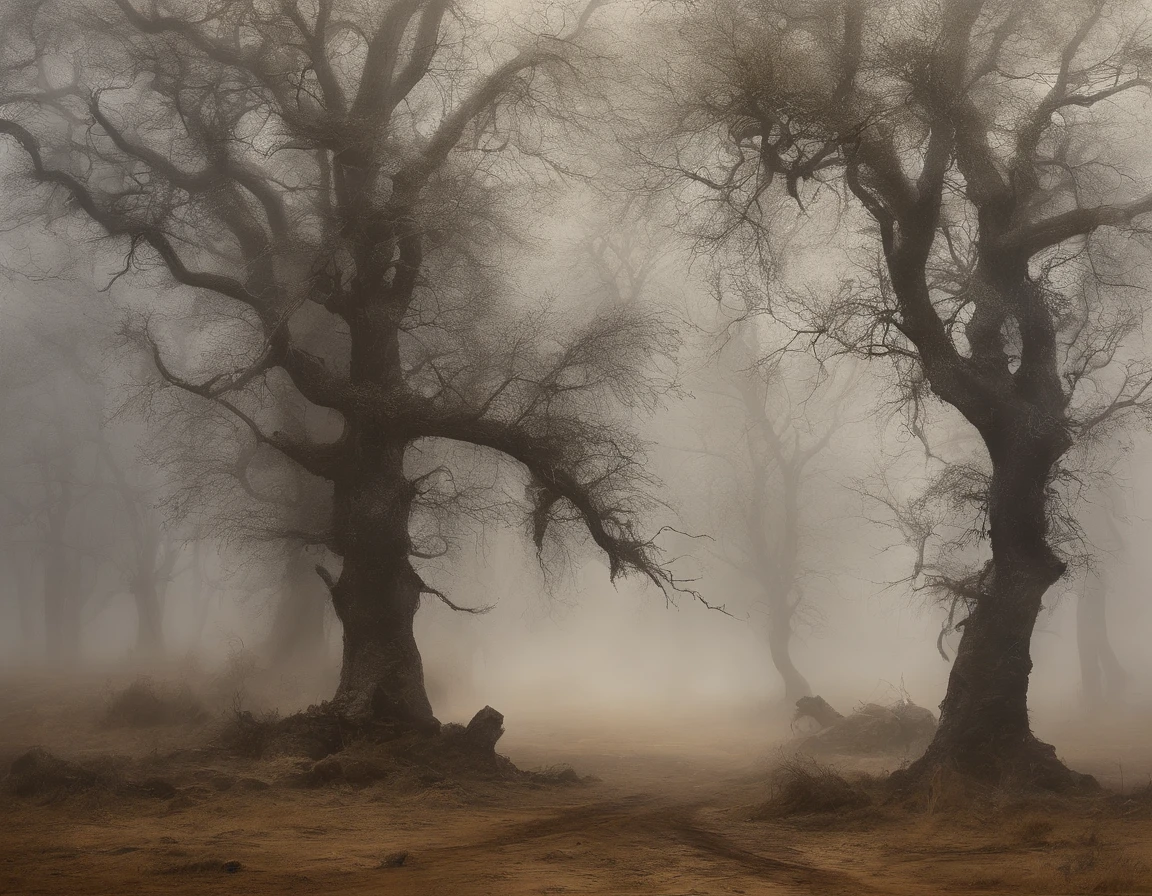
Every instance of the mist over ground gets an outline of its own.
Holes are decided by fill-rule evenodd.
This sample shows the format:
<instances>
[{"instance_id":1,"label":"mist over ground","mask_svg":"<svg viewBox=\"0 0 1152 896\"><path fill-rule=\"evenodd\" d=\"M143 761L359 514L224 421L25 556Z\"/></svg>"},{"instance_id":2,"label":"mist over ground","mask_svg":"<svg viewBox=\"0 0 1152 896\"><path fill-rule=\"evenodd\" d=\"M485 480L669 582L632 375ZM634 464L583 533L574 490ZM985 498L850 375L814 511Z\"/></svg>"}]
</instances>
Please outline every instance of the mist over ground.
<instances>
[{"instance_id":1,"label":"mist over ground","mask_svg":"<svg viewBox=\"0 0 1152 896\"><path fill-rule=\"evenodd\" d=\"M1152 159L1148 147L1152 21L1146 0L157 0L0 0L0 892L197 892L242 873L245 892L558 893L1152 893L1152 353Z\"/></svg>"}]
</instances>

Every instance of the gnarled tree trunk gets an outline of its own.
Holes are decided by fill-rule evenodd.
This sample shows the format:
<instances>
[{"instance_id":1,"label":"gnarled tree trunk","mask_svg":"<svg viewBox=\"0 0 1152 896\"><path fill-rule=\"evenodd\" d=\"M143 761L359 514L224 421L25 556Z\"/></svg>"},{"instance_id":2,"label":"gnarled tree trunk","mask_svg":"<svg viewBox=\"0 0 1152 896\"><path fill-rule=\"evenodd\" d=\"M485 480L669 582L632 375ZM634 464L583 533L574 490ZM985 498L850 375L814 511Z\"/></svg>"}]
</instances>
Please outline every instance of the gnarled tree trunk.
<instances>
[{"instance_id":1,"label":"gnarled tree trunk","mask_svg":"<svg viewBox=\"0 0 1152 896\"><path fill-rule=\"evenodd\" d=\"M1068 446L1068 436L1049 419L1017 406L1015 418L999 430L984 434L994 463L988 506L992 557L969 615L962 623L963 632L941 707L939 728L926 754L895 780L919 777L930 769L946 766L993 784L1016 782L1058 790L1078 784L1083 778L1065 767L1057 758L1053 747L1038 740L1031 731L1027 700L1032 661L1030 653L1031 639L1045 593L1066 570L1047 542L1047 487L1053 466Z\"/></svg>"},{"instance_id":2,"label":"gnarled tree trunk","mask_svg":"<svg viewBox=\"0 0 1152 896\"><path fill-rule=\"evenodd\" d=\"M419 728L436 725L426 691L422 662L414 634L414 620L421 598L422 582L410 562L409 518L415 489L403 474L403 445L387 444L376 446L361 469L346 480L337 481L334 496L335 545L344 562L340 576L332 588L333 606L343 626L343 663L335 701L347 715L382 717Z\"/></svg>"}]
</instances>

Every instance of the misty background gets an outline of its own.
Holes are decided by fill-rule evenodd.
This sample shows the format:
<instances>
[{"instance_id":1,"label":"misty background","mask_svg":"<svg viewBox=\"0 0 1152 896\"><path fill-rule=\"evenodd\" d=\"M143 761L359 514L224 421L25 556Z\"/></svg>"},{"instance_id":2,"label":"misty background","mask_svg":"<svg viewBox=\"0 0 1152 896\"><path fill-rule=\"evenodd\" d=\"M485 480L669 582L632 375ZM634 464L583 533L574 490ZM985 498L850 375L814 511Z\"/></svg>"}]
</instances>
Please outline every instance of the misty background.
<instances>
[{"instance_id":1,"label":"misty background","mask_svg":"<svg viewBox=\"0 0 1152 896\"><path fill-rule=\"evenodd\" d=\"M735 714L778 713L786 694L767 647L766 609L754 583L734 565L733 552L763 552L741 532L739 502L748 495L750 423L735 382L762 382L775 417L797 443L828 439L803 472L797 560L804 601L793 620L792 659L813 690L841 707L904 695L931 708L943 698L956 632L937 641L948 610L908 578L915 552L873 494L881 481L909 498L926 475L923 449L888 406L891 374L886 365L832 360L824 370L801 353L770 369L755 361L783 338L767 318L743 321L717 292L714 272L660 207L636 213L577 184L512 200L520 238L502 258L521 300L579 310L610 299L653 304L676 331L675 349L660 363L669 383L659 408L637 415L665 524L683 575L713 609L683 593L675 602L635 578L610 584L605 563L585 545L560 569L544 571L520 525L464 527L450 536L451 551L425 565L432 582L463 607L492 607L482 615L459 614L426 595L415 624L433 708L443 719L465 718L485 702L497 707L513 722L519 714L688 714L697 706ZM121 279L115 251L78 230L61 206L32 228L9 224L0 238L0 522L0 662L8 669L112 669L124 664L213 669L245 657L261 675L246 699L289 710L328 698L338 674L340 632L309 547L219 533L221 517L244 529L245 509L225 490L190 488L180 452L208 450L210 438L157 394L148 353L125 334L124 320L163 319L171 346L194 354L213 334L182 328L179 300L156 312L160 273ZM1108 637L1129 678L1125 706L1152 702L1151 610L1145 592L1152 575L1152 526L1142 513L1152 498L1152 440L1135 431L1117 463L1116 533L1094 539L1107 574ZM1084 578L1077 572L1049 593L1035 638L1031 701L1039 722L1075 718L1083 704L1076 638L1077 600ZM299 655L277 614L294 592L295 607L323 637ZM805 247L793 263L803 276L838 264L819 245ZM592 140L575 152L613 170L613 149ZM499 9L507 28L528 5L508 2ZM159 592L141 598L145 567ZM143 601L151 601L149 631L142 631ZM0 157L6 170L19 162L7 147ZM770 463L769 495L780 488ZM54 633L53 613L68 617Z\"/></svg>"}]
</instances>

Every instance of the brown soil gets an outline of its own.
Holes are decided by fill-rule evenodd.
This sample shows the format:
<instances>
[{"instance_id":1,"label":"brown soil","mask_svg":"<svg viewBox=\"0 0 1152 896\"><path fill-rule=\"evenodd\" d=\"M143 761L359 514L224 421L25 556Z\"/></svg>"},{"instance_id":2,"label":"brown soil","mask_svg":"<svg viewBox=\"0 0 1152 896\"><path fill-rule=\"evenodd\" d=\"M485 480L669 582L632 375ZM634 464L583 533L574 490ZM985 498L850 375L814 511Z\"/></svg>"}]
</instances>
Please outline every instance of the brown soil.
<instances>
[{"instance_id":1,"label":"brown soil","mask_svg":"<svg viewBox=\"0 0 1152 896\"><path fill-rule=\"evenodd\" d=\"M977 801L959 784L941 778L920 798L902 804L850 801L831 813L805 814L802 798L785 813L765 813L781 785L769 768L780 754L768 745L788 729L721 718L642 722L635 713L589 719L508 716L500 749L525 769L568 764L601 780L574 784L569 775L550 780L493 781L395 777L369 783L300 787L298 759L239 759L212 748L213 722L120 730L101 724L102 701L61 681L0 680L0 760L4 768L35 743L76 763L100 763L133 780L163 778L177 790L157 796L136 789L99 785L22 797L0 794L0 894L198 893L261 894L299 893L482 896L530 894L725 894L1152 893L1152 797L1144 794L1063 800L984 794ZM127 756L111 766L97 756Z\"/></svg>"}]
</instances>

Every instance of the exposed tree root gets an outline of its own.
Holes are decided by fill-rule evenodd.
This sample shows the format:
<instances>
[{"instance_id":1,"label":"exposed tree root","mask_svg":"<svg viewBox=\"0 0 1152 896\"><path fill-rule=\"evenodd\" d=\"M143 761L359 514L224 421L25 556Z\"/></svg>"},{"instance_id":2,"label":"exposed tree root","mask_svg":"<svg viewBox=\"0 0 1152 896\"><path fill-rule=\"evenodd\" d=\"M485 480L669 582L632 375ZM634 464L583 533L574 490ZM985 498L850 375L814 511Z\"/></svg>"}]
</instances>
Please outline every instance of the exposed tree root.
<instances>
[{"instance_id":1,"label":"exposed tree root","mask_svg":"<svg viewBox=\"0 0 1152 896\"><path fill-rule=\"evenodd\" d=\"M546 772L524 772L494 749L504 732L502 714L488 706L479 711L466 726L452 723L428 725L425 720L415 726L406 720L346 716L335 703L325 703L286 718L268 717L260 719L241 711L223 732L220 746L250 758L300 757L313 761L298 763L299 771L284 782L298 786L319 786L342 783L360 785L383 779L409 779L423 786L469 781L517 781L529 783L577 784L586 781L567 767Z\"/></svg>"},{"instance_id":2,"label":"exposed tree root","mask_svg":"<svg viewBox=\"0 0 1152 896\"><path fill-rule=\"evenodd\" d=\"M1047 791L1056 793L1091 792L1099 790L1099 785L1091 775L1081 774L1067 767L1057 756L1055 748L1028 732L1025 737L1015 740L993 739L977 746L970 738L960 744L953 743L946 737L937 737L922 757L889 777L889 787L896 792L908 792L923 788L931 788L942 774L967 779L982 785L1022 791Z\"/></svg>"}]
</instances>

